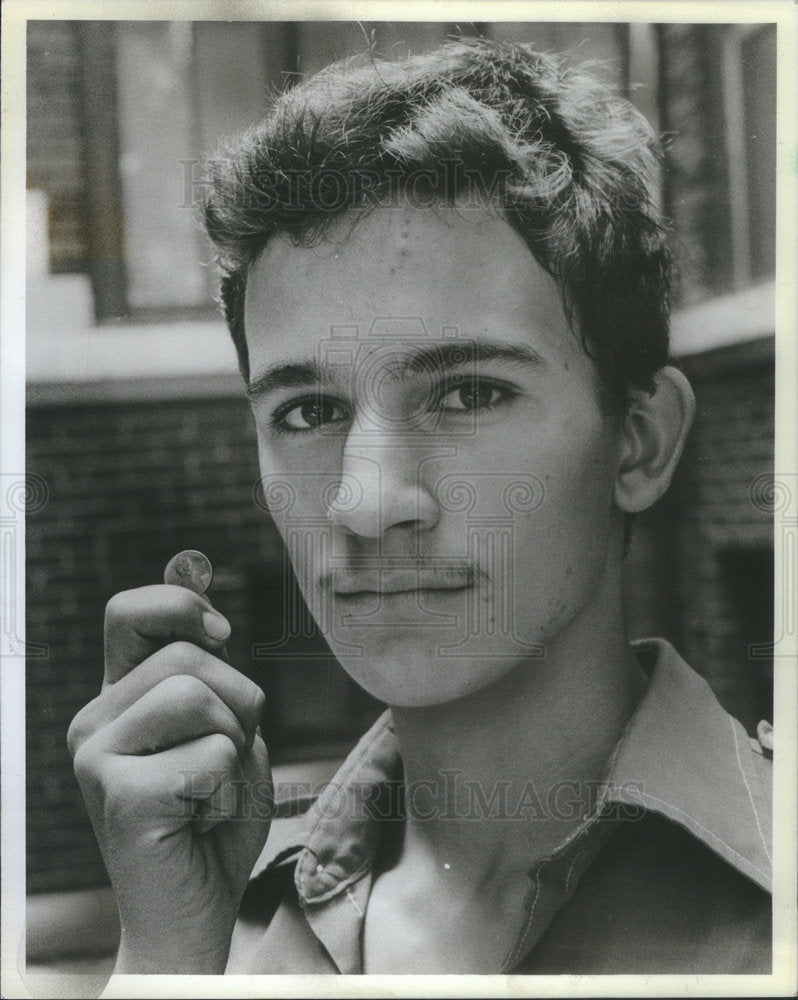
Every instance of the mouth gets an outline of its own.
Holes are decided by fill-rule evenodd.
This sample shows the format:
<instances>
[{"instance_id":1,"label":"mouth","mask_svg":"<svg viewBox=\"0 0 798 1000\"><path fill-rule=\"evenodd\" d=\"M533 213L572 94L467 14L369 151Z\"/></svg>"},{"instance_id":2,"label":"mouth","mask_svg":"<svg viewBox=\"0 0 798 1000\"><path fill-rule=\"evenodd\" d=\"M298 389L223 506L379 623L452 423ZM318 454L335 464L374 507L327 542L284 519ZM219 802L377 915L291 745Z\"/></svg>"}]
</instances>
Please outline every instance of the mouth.
<instances>
[{"instance_id":1,"label":"mouth","mask_svg":"<svg viewBox=\"0 0 798 1000\"><path fill-rule=\"evenodd\" d=\"M474 582L474 575L470 568L464 567L449 568L433 567L417 567L397 569L372 569L360 571L333 571L330 575L330 584L335 597L352 598L434 592L455 592L470 588Z\"/></svg>"}]
</instances>

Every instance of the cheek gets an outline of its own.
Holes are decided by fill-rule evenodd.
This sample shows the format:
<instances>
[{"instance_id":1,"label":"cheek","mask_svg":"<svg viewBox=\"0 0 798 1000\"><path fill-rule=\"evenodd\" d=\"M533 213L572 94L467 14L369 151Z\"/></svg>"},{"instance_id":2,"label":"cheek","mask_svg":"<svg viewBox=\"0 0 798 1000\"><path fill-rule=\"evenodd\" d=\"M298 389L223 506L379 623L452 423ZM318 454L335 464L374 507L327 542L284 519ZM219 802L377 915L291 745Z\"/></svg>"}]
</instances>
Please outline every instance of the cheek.
<instances>
[{"instance_id":1,"label":"cheek","mask_svg":"<svg viewBox=\"0 0 798 1000\"><path fill-rule=\"evenodd\" d=\"M557 433L552 435L538 459L546 493L546 501L540 511L545 518L561 520L561 528L570 531L591 530L593 524L608 517L612 507L612 492L616 446L615 435L599 413L591 408L585 413L576 412L564 417Z\"/></svg>"},{"instance_id":2,"label":"cheek","mask_svg":"<svg viewBox=\"0 0 798 1000\"><path fill-rule=\"evenodd\" d=\"M605 567L613 526L613 472L610 453L600 440L560 456L542 473L543 499L539 509L516 519L516 540L513 567L518 614L536 617L535 631L546 632L575 613L594 591Z\"/></svg>"},{"instance_id":3,"label":"cheek","mask_svg":"<svg viewBox=\"0 0 798 1000\"><path fill-rule=\"evenodd\" d=\"M324 497L333 478L323 471L313 471L306 468L307 463L295 463L294 467L276 457L274 453L261 445L259 449L260 480L256 494L256 502L271 518L287 550L296 578L307 596L307 583L318 575L322 557L329 551L330 525L325 515Z\"/></svg>"}]
</instances>

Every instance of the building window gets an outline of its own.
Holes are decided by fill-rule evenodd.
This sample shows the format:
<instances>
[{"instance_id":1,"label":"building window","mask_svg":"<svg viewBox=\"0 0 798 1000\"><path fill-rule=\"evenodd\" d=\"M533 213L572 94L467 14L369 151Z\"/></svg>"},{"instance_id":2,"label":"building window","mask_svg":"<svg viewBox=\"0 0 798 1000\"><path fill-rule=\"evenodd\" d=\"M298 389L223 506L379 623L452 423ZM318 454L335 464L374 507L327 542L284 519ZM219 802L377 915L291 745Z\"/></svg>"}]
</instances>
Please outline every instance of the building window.
<instances>
[{"instance_id":1,"label":"building window","mask_svg":"<svg viewBox=\"0 0 798 1000\"><path fill-rule=\"evenodd\" d=\"M666 140L665 206L679 236L682 301L689 304L715 294L739 289L773 276L775 266L776 50L775 24L715 25L668 24L659 26L661 81L661 124Z\"/></svg>"},{"instance_id":2,"label":"building window","mask_svg":"<svg viewBox=\"0 0 798 1000\"><path fill-rule=\"evenodd\" d=\"M46 192L49 237L47 249L47 269L54 274L85 272L88 266L87 232L84 221L85 183L81 134L82 128L81 73L76 26L68 21L29 22L27 42L27 188Z\"/></svg>"},{"instance_id":3,"label":"building window","mask_svg":"<svg viewBox=\"0 0 798 1000\"><path fill-rule=\"evenodd\" d=\"M773 572L775 559L771 548L732 547L719 552L721 613L717 624L718 644L727 663L726 673L719 685L719 695L725 706L753 734L759 721L773 718L773 670L772 639L774 632Z\"/></svg>"},{"instance_id":4,"label":"building window","mask_svg":"<svg viewBox=\"0 0 798 1000\"><path fill-rule=\"evenodd\" d=\"M240 22L84 21L76 22L30 22L28 27L29 187L45 190L49 204L50 271L84 272L91 278L96 317L100 322L130 315L138 319L213 310L214 282L211 247L199 229L196 216L204 163L223 137L236 134L267 111L269 88L281 83L284 72L294 67L289 25Z\"/></svg>"},{"instance_id":5,"label":"building window","mask_svg":"<svg viewBox=\"0 0 798 1000\"><path fill-rule=\"evenodd\" d=\"M748 226L750 243L750 277L755 280L772 276L775 272L776 168L777 139L776 132L776 25L747 25L736 35L735 58L739 58L742 70L743 98L743 115L746 144Z\"/></svg>"}]
</instances>

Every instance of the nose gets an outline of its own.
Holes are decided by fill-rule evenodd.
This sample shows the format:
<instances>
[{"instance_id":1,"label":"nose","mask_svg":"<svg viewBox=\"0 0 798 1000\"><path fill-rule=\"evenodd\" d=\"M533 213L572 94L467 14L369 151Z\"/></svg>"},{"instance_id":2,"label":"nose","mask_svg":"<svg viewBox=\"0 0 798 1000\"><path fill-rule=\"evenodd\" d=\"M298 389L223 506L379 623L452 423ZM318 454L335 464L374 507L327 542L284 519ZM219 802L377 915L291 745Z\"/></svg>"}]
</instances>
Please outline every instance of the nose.
<instances>
[{"instance_id":1,"label":"nose","mask_svg":"<svg viewBox=\"0 0 798 1000\"><path fill-rule=\"evenodd\" d=\"M353 430L345 443L340 484L337 493L329 507L329 517L333 524L352 534L367 538L379 538L392 528L403 527L418 531L429 530L438 522L439 508L433 494L423 483L424 459L417 448L399 433L373 430L365 433Z\"/></svg>"}]
</instances>

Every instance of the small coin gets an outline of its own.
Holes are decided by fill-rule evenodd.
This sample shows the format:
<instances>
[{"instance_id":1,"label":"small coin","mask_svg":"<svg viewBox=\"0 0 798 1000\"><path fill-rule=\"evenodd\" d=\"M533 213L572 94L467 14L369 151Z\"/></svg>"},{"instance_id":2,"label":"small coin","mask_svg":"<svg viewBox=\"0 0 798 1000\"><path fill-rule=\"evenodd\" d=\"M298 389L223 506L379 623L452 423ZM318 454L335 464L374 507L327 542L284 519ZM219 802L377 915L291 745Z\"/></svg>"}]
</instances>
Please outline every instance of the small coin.
<instances>
[{"instance_id":1,"label":"small coin","mask_svg":"<svg viewBox=\"0 0 798 1000\"><path fill-rule=\"evenodd\" d=\"M164 570L164 583L184 587L200 595L204 594L210 585L213 577L213 569L210 560L202 552L195 550L183 550L170 559Z\"/></svg>"}]
</instances>

